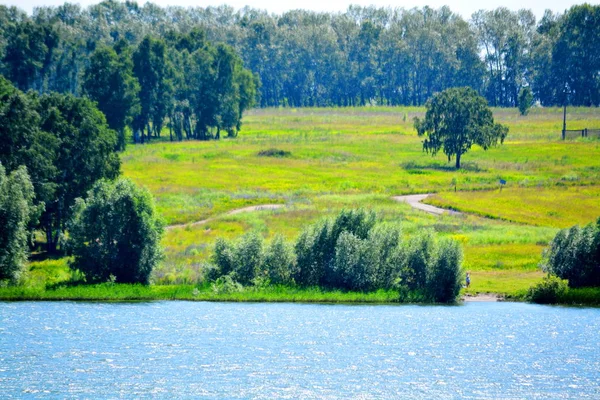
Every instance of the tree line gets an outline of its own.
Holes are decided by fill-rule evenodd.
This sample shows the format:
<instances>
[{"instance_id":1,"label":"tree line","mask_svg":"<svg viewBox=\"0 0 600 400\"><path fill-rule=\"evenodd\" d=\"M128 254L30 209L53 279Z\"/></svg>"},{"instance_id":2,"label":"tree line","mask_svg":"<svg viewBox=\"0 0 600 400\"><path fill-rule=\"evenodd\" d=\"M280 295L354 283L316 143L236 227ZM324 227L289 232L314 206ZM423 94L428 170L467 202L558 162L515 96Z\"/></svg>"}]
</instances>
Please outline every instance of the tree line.
<instances>
[{"instance_id":1,"label":"tree line","mask_svg":"<svg viewBox=\"0 0 600 400\"><path fill-rule=\"evenodd\" d=\"M22 90L53 91L76 94L88 94L101 104L109 94L99 83L113 83L125 93L138 93L138 104L130 105L132 124L141 135L157 135L166 115L173 121L172 135L202 138L217 137L222 130L233 136L239 128L239 114L252 103L256 89L260 106L353 106L371 104L400 105L422 105L435 93L451 87L469 86L485 97L490 105L512 107L518 104L519 93L526 87L543 106L569 104L587 106L600 105L600 6L586 4L574 6L561 15L547 11L539 22L529 10L511 11L505 8L475 12L468 21L452 12L450 7L402 9L351 6L344 13L324 13L296 10L277 15L247 7L237 11L227 6L201 8L161 7L151 3L141 6L131 1L121 2L108 0L84 9L69 3L56 7L37 7L31 17L13 7L0 6L0 53L2 72ZM112 127L117 129L127 118L107 116ZM113 74L98 78L104 64ZM206 106L215 99L220 99L219 106ZM115 70L125 70L120 77L113 75ZM120 98L115 100L130 102L123 93ZM138 89L129 76L137 77ZM199 76L198 71L210 72Z\"/></svg>"},{"instance_id":2,"label":"tree line","mask_svg":"<svg viewBox=\"0 0 600 400\"><path fill-rule=\"evenodd\" d=\"M222 131L233 138L240 129L243 112L254 104L258 79L248 70L244 68L242 60L232 47L224 43L212 44L201 29L194 28L185 33L172 30L163 34L153 31L137 39L115 31L107 38L97 32L103 22L93 18L93 27L72 16L70 11L83 18L77 6L66 4L55 9L39 10L31 19L14 8L0 7L0 72L22 91L32 90L41 93L66 93L91 99L104 114L109 127L118 133L117 149L122 150L125 146L125 129L130 126L135 141L142 143L149 138L159 136L168 119L171 140L220 138ZM121 3L109 3L116 7Z\"/></svg>"}]
</instances>

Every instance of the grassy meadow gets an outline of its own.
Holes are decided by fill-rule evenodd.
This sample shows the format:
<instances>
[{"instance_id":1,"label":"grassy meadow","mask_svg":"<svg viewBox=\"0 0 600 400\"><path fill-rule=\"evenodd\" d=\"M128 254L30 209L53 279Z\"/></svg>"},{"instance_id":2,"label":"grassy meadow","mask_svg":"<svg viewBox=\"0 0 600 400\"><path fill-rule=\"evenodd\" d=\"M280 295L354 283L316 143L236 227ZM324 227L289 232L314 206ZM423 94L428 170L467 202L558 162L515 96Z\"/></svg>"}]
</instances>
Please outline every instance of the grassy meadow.
<instances>
[{"instance_id":1,"label":"grassy meadow","mask_svg":"<svg viewBox=\"0 0 600 400\"><path fill-rule=\"evenodd\" d=\"M155 196L158 209L167 225L182 224L209 219L205 224L168 229L163 240L166 257L153 274L153 281L158 284L196 285L201 280L203 267L208 260L216 237L233 238L254 229L268 239L279 233L292 240L307 225L324 216L336 214L341 208L362 207L377 210L385 222L401 224L404 234L410 235L424 228L461 241L465 251L465 266L472 276L470 293L491 292L520 296L543 276L538 267L542 252L559 228L590 222L600 216L600 140L592 138L561 141L562 108L536 108L523 118L516 109L494 109L496 120L509 126L510 131L504 145L484 151L476 147L462 157L464 168L457 172L442 153L434 157L423 152L421 142L412 126L412 118L424 115L424 108L368 107L356 108L257 109L248 113L238 138L207 142L168 142L168 128L163 133L163 139L144 145L130 145L122 157L123 174L149 189ZM390 196L411 193L437 193L426 202L466 212L456 216L433 216L392 200ZM53 283L69 277L64 260L33 262L25 279L32 284L42 284L45 270ZM600 112L592 108L568 108L568 129L600 128ZM259 204L283 204L284 208L228 215L227 211ZM260 156L259 152L270 149L287 151L283 157ZM498 183L501 178L508 182L501 192Z\"/></svg>"}]
</instances>

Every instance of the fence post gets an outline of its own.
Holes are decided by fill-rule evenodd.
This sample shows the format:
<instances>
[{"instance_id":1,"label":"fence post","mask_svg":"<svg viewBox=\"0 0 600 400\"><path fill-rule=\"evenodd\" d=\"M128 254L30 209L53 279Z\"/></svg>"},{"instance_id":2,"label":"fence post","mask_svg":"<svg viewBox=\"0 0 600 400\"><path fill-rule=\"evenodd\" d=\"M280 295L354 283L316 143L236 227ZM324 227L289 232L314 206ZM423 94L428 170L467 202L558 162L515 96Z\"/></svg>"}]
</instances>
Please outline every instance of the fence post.
<instances>
[{"instance_id":1,"label":"fence post","mask_svg":"<svg viewBox=\"0 0 600 400\"><path fill-rule=\"evenodd\" d=\"M562 140L565 140L566 134L566 102L564 103L563 116L563 125L562 136Z\"/></svg>"}]
</instances>

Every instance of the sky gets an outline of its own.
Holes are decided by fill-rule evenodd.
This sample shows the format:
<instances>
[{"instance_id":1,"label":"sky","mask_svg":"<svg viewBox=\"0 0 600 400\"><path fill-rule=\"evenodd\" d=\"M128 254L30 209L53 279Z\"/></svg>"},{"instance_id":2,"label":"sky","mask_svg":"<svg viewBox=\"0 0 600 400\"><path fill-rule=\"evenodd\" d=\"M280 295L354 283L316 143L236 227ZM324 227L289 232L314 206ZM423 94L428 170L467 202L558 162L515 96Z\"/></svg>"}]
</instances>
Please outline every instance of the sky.
<instances>
[{"instance_id":1,"label":"sky","mask_svg":"<svg viewBox=\"0 0 600 400\"><path fill-rule=\"evenodd\" d=\"M480 9L491 10L502 6L515 11L519 9L524 8L532 10L538 20L542 17L545 9L549 9L553 11L562 13L575 4L581 4L585 2L580 0L490 0L394 0L279 0L153 0L152 2L161 6L175 5L182 6L197 6L202 7L226 4L238 9L248 5L254 8L265 9L270 12L279 14L292 9L305 9L317 11L345 11L350 3L364 6L373 5L381 7L402 7L408 9L427 5L433 8L438 8L444 5L448 5L452 11L462 15L464 19L469 19L472 13ZM17 6L30 14L35 6L54 6L63 4L66 0L0 0L0 4ZM100 2L99 0L70 0L71 3L78 3L83 7ZM591 4L597 4L599 0L591 0ZM144 4L145 0L138 0L139 5Z\"/></svg>"}]
</instances>

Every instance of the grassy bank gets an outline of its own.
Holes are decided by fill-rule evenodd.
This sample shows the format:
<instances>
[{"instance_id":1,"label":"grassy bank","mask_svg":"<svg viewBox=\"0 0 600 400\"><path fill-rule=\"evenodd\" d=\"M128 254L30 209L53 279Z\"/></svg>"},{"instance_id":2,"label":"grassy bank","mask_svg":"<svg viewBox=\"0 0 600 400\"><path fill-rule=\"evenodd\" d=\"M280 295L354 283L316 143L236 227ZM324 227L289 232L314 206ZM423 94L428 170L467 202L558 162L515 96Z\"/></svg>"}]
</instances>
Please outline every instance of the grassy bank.
<instances>
[{"instance_id":1,"label":"grassy bank","mask_svg":"<svg viewBox=\"0 0 600 400\"><path fill-rule=\"evenodd\" d=\"M380 291L369 293L330 291L314 288L305 289L275 286L260 288L245 288L239 291L224 292L206 285L200 287L192 285L136 285L103 283L94 285L61 286L51 289L39 287L16 287L0 288L0 301L59 301L63 300L82 301L139 301L162 300L214 301L233 302L291 302L314 303L399 303L399 293L394 291Z\"/></svg>"},{"instance_id":2,"label":"grassy bank","mask_svg":"<svg viewBox=\"0 0 600 400\"><path fill-rule=\"evenodd\" d=\"M27 287L21 286L0 288L0 301L149 301L172 300L230 302L285 302L308 303L353 304L396 304L417 303L421 301L418 296L402 296L396 291L379 291L367 293L355 292L332 291L315 288L304 289L291 287L275 286L256 288L245 288L241 291L221 292L208 285L201 286L187 285L134 285L105 283L93 285L61 286L50 289L39 287ZM565 305L600 306L600 288L582 288L580 289L570 289L558 299L558 304ZM511 301L523 301L527 291L520 289L501 296ZM480 293L490 293L483 284L479 290L469 289L463 294L476 295ZM512 279L520 280L518 271Z\"/></svg>"},{"instance_id":3,"label":"grassy bank","mask_svg":"<svg viewBox=\"0 0 600 400\"><path fill-rule=\"evenodd\" d=\"M594 139L560 140L562 108L536 108L527 116L520 116L516 109L494 109L496 120L509 126L510 132L504 145L484 151L475 147L463 157L464 168L457 172L442 153L435 157L423 153L421 141L412 127L412 117L424 115L424 109L411 107L364 107L350 108L256 109L247 114L239 138L232 140L172 143L158 140L146 145L130 145L122 157L124 175L147 187L156 198L158 210L167 224L185 224L210 218L206 224L168 229L163 240L166 257L152 274L153 287L135 289L148 298L173 298L172 291L203 285L203 270L210 257L216 237L235 238L249 231L257 231L268 241L278 232L291 241L309 224L323 217L336 214L343 208L361 207L377 211L384 221L399 223L408 236L425 229L461 241L465 252L465 268L471 272L472 283L469 293L492 292L517 298L544 276L538 268L542 251L560 228L589 222L600 216L600 140ZM66 281L72 277L65 259L32 262L22 285L34 294L46 286ZM457 216L432 216L390 199L392 195L427 192L439 193L427 202L467 212ZM600 114L594 108L568 108L568 129L600 126ZM248 206L273 203L284 204L282 209L227 215L228 211ZM269 149L283 150L280 157L269 157L260 152ZM500 178L508 182L500 193L498 184ZM254 301L264 295L252 294ZM51 296L61 297L60 290ZM71 294L75 288L65 288Z\"/></svg>"}]
</instances>

